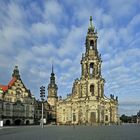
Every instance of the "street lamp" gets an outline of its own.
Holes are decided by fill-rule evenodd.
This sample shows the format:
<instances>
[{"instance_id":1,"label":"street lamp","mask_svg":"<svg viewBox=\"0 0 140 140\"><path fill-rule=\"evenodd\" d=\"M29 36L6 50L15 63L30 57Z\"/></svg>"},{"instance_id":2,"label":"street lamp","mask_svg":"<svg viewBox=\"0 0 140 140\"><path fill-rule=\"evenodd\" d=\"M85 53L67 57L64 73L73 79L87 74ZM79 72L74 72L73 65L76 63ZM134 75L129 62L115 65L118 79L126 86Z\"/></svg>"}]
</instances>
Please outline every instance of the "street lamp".
<instances>
[{"instance_id":1,"label":"street lamp","mask_svg":"<svg viewBox=\"0 0 140 140\"><path fill-rule=\"evenodd\" d=\"M43 129L43 121L44 123L43 116L43 105L45 94L45 88L46 87L42 86L40 88L40 95L42 102L42 112L41 125Z\"/></svg>"}]
</instances>

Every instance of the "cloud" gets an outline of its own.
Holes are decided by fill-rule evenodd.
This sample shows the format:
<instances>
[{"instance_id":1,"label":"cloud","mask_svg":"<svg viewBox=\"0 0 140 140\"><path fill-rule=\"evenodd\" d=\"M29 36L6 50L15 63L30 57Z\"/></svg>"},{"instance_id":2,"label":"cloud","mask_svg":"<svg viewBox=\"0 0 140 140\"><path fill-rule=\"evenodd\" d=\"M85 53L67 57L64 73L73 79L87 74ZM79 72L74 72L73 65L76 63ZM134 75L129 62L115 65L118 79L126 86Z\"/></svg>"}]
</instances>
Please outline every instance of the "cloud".
<instances>
[{"instance_id":1,"label":"cloud","mask_svg":"<svg viewBox=\"0 0 140 140\"><path fill-rule=\"evenodd\" d=\"M32 24L31 31L32 36L34 36L34 37L39 39L40 38L48 38L48 36L55 35L58 33L57 29L54 24L50 23L44 23L38 22L40 23L36 23Z\"/></svg>"},{"instance_id":2,"label":"cloud","mask_svg":"<svg viewBox=\"0 0 140 140\"><path fill-rule=\"evenodd\" d=\"M2 53L13 53L14 48L16 48L15 46L21 45L24 41L23 41L24 39L29 37L28 34L28 33L25 29L23 25L24 25L24 19L23 8L17 4L13 2L9 3L5 4L7 3L2 2L2 4L0 10L0 21L1 19L0 28L0 40L1 44L0 49ZM8 10L5 10L6 9Z\"/></svg>"},{"instance_id":3,"label":"cloud","mask_svg":"<svg viewBox=\"0 0 140 140\"><path fill-rule=\"evenodd\" d=\"M44 13L44 19L48 22L53 22L57 23L61 22L61 21L65 16L62 5L61 6L61 2L60 4L57 0L53 0L49 1L46 1L44 4L44 10L45 8Z\"/></svg>"},{"instance_id":4,"label":"cloud","mask_svg":"<svg viewBox=\"0 0 140 140\"><path fill-rule=\"evenodd\" d=\"M121 100L119 104L122 106L138 106L136 107L140 106L140 100L138 100L138 99L134 101L135 100L130 99L132 100L122 101Z\"/></svg>"},{"instance_id":5,"label":"cloud","mask_svg":"<svg viewBox=\"0 0 140 140\"><path fill-rule=\"evenodd\" d=\"M109 6L109 10L111 15L115 16L115 18L122 18L122 17L126 19L127 18L133 15L133 13L134 15L137 9L136 6L137 8L138 4L137 6L138 0L132 0L134 1L128 0L116 0L118 1L109 0L107 4Z\"/></svg>"},{"instance_id":6,"label":"cloud","mask_svg":"<svg viewBox=\"0 0 140 140\"><path fill-rule=\"evenodd\" d=\"M55 52L56 48L52 45L54 44L46 44L38 46L33 46L31 49L32 53L33 53L37 56L43 57L41 56L45 57L43 56L47 56L57 53Z\"/></svg>"},{"instance_id":7,"label":"cloud","mask_svg":"<svg viewBox=\"0 0 140 140\"><path fill-rule=\"evenodd\" d=\"M114 28L108 28L110 29L106 28L102 28L104 29L99 30L99 36L100 34L99 42L99 46L97 47L102 50L103 48L106 53L110 52L113 53L117 50L116 49L115 47L119 44L119 38L117 32Z\"/></svg>"},{"instance_id":8,"label":"cloud","mask_svg":"<svg viewBox=\"0 0 140 140\"><path fill-rule=\"evenodd\" d=\"M61 47L59 49L59 55L60 57L69 56L73 56L73 55L78 53L79 49L79 48L83 48L79 45L82 45L82 41L81 39L83 38L84 34L83 28L82 27L78 27L72 26L69 32L66 36L61 42Z\"/></svg>"},{"instance_id":9,"label":"cloud","mask_svg":"<svg viewBox=\"0 0 140 140\"><path fill-rule=\"evenodd\" d=\"M23 25L24 17L24 12L23 12L24 10L22 6L17 4L18 3L12 2L7 3L9 2L1 2L0 13L1 11L0 17L1 21L2 21L0 26L2 27L9 26L15 26L16 24L16 27L19 26Z\"/></svg>"},{"instance_id":10,"label":"cloud","mask_svg":"<svg viewBox=\"0 0 140 140\"><path fill-rule=\"evenodd\" d=\"M23 1L16 0L12 1L1 1L0 4L0 58L1 61L0 66L0 72L2 76L4 72L6 76L1 78L2 79L1 83L8 81L10 78L14 65L18 65L20 70L21 76L27 87L31 89L32 93L39 98L39 87L44 84L47 88L49 81L52 63L53 61L58 87L58 94L64 96L71 91L72 85L75 78L80 77L81 68L80 63L82 53L86 50L84 45L86 37L87 30L89 23L89 17L93 15L93 23L98 32L98 47L99 51L102 55L102 74L106 81L105 88L105 95L114 94L119 96L119 102L128 100L131 104L130 98L134 101L138 98L140 98L139 94L140 90L139 86L140 56L139 50L140 38L139 40L140 32L139 28L140 20L139 9L140 5L138 0L129 1L131 0L105 1L88 0L86 3L80 0L62 1L57 0L45 1ZM128 108L124 104L120 104L120 112L125 112L129 113L129 111L134 113L133 109L133 105Z\"/></svg>"}]
</instances>

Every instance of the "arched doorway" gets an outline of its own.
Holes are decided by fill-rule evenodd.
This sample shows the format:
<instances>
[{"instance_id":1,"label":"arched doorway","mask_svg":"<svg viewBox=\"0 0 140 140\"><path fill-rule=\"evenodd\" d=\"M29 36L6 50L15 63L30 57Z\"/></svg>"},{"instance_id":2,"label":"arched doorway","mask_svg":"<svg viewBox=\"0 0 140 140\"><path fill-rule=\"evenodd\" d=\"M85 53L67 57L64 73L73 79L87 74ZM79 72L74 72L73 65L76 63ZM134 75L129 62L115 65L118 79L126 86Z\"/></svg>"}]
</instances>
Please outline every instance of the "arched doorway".
<instances>
[{"instance_id":1,"label":"arched doorway","mask_svg":"<svg viewBox=\"0 0 140 140\"><path fill-rule=\"evenodd\" d=\"M26 120L26 125L29 125L30 124L29 120Z\"/></svg>"},{"instance_id":2,"label":"arched doorway","mask_svg":"<svg viewBox=\"0 0 140 140\"><path fill-rule=\"evenodd\" d=\"M16 119L14 123L16 124L14 125L21 125L21 121L22 120L18 119L17 120Z\"/></svg>"},{"instance_id":3,"label":"arched doorway","mask_svg":"<svg viewBox=\"0 0 140 140\"><path fill-rule=\"evenodd\" d=\"M5 125L10 125L11 124L10 120L6 120Z\"/></svg>"},{"instance_id":4,"label":"arched doorway","mask_svg":"<svg viewBox=\"0 0 140 140\"><path fill-rule=\"evenodd\" d=\"M91 124L94 123L96 123L96 113L95 112L91 112L90 116L90 120Z\"/></svg>"}]
</instances>

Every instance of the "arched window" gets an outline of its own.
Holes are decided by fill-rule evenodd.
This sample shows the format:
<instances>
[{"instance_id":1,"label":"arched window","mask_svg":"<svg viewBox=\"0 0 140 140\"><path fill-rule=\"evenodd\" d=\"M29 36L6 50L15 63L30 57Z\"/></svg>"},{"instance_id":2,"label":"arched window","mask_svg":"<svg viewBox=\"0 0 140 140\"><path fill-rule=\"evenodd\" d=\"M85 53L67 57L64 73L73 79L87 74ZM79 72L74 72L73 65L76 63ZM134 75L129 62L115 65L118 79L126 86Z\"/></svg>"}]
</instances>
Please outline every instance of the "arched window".
<instances>
[{"instance_id":1,"label":"arched window","mask_svg":"<svg viewBox=\"0 0 140 140\"><path fill-rule=\"evenodd\" d=\"M92 78L94 74L94 63L90 63L90 77Z\"/></svg>"},{"instance_id":2,"label":"arched window","mask_svg":"<svg viewBox=\"0 0 140 140\"><path fill-rule=\"evenodd\" d=\"M90 85L90 91L93 97L94 93L94 85Z\"/></svg>"},{"instance_id":3,"label":"arched window","mask_svg":"<svg viewBox=\"0 0 140 140\"><path fill-rule=\"evenodd\" d=\"M90 49L92 49L93 51L94 47L94 41L92 39L90 42Z\"/></svg>"},{"instance_id":4,"label":"arched window","mask_svg":"<svg viewBox=\"0 0 140 140\"><path fill-rule=\"evenodd\" d=\"M76 115L77 114L73 113L73 122L77 121L76 120Z\"/></svg>"}]
</instances>

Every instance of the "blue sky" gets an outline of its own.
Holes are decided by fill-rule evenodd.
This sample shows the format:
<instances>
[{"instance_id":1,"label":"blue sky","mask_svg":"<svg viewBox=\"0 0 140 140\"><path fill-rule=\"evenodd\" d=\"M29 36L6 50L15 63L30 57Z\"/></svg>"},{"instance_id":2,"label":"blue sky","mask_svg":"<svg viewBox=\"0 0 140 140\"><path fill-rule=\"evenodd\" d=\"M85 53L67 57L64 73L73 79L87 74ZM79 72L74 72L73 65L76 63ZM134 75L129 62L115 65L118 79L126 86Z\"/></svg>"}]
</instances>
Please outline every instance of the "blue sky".
<instances>
[{"instance_id":1,"label":"blue sky","mask_svg":"<svg viewBox=\"0 0 140 140\"><path fill-rule=\"evenodd\" d=\"M110 93L119 97L119 113L122 114L124 113L129 115L136 114L140 108L140 0L86 0L23 0L25 1L17 0L0 0L0 73L1 77L0 82L2 84L7 84L11 78L12 71L15 65L19 66L21 77L24 83L38 99L39 97L39 88L42 84L47 88L51 71L52 61L54 64L54 69L58 86L58 95L66 96L71 90L74 79L79 78L81 70L80 62L82 53L85 51L84 43L89 23L89 17L93 15L93 23L97 30L98 34L98 49L102 56L103 63L102 64L102 74L106 81L105 88L105 95L109 97Z\"/></svg>"}]
</instances>

